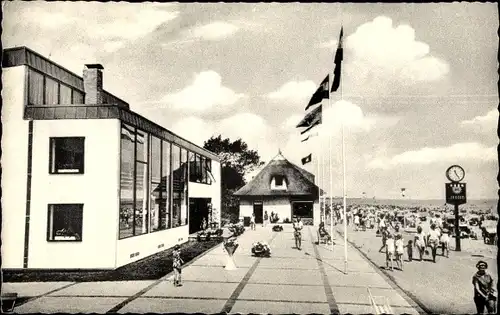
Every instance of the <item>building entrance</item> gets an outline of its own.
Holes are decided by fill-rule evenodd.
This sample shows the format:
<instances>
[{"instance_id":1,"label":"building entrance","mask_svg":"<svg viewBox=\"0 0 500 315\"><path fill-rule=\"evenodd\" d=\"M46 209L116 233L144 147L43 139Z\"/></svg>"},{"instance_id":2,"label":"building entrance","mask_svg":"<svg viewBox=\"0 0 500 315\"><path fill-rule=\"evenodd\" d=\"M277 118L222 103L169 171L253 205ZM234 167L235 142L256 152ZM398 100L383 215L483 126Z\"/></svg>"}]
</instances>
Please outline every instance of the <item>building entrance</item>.
<instances>
[{"instance_id":1,"label":"building entrance","mask_svg":"<svg viewBox=\"0 0 500 315\"><path fill-rule=\"evenodd\" d=\"M202 230L202 223L204 218L207 224L207 228L209 227L210 219L210 215L211 215L209 206L211 202L211 198L189 198L189 234L192 234Z\"/></svg>"}]
</instances>

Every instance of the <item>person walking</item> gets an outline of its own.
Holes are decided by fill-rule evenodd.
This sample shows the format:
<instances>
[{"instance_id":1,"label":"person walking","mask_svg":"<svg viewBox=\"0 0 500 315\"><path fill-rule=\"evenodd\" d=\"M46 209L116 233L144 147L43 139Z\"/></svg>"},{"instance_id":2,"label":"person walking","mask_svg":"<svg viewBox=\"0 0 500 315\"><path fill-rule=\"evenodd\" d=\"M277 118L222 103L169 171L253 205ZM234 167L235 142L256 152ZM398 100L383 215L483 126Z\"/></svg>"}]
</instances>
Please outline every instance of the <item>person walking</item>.
<instances>
[{"instance_id":1,"label":"person walking","mask_svg":"<svg viewBox=\"0 0 500 315\"><path fill-rule=\"evenodd\" d=\"M255 215L256 214L252 213L250 221L250 224L251 230L255 230L256 229L255 226Z\"/></svg>"},{"instance_id":2,"label":"person walking","mask_svg":"<svg viewBox=\"0 0 500 315\"><path fill-rule=\"evenodd\" d=\"M296 247L299 250L301 250L301 237L302 233L301 232L303 228L303 224L300 217L294 217L293 227L294 229L294 235Z\"/></svg>"},{"instance_id":3,"label":"person walking","mask_svg":"<svg viewBox=\"0 0 500 315\"><path fill-rule=\"evenodd\" d=\"M426 247L426 243L425 234L421 226L418 226L417 228L417 232L414 238L414 243L419 253L420 261L423 261L423 257L424 251Z\"/></svg>"},{"instance_id":4,"label":"person walking","mask_svg":"<svg viewBox=\"0 0 500 315\"><path fill-rule=\"evenodd\" d=\"M180 249L180 245L176 244L178 245L175 245L172 253L173 257L174 280L174 286L179 287L177 286L182 286L181 277L182 267L183 261L180 255L181 254Z\"/></svg>"},{"instance_id":5,"label":"person walking","mask_svg":"<svg viewBox=\"0 0 500 315\"><path fill-rule=\"evenodd\" d=\"M402 235L403 234L396 234L395 237L395 255L397 268L398 266L402 272L403 270L403 260L404 246L405 248L404 241Z\"/></svg>"},{"instance_id":6,"label":"person walking","mask_svg":"<svg viewBox=\"0 0 500 315\"><path fill-rule=\"evenodd\" d=\"M388 233L386 243L386 264L387 270L389 267L389 260L390 262L390 270L393 271L393 262L395 251L395 244L394 239L392 234Z\"/></svg>"},{"instance_id":7,"label":"person walking","mask_svg":"<svg viewBox=\"0 0 500 315\"><path fill-rule=\"evenodd\" d=\"M445 251L447 259L449 256L449 247L450 243L449 232L447 229L444 229L442 234L440 238L440 242L442 250L442 255L445 256Z\"/></svg>"},{"instance_id":8,"label":"person walking","mask_svg":"<svg viewBox=\"0 0 500 315\"><path fill-rule=\"evenodd\" d=\"M264 226L267 226L269 223L269 217L267 211L265 211L264 214Z\"/></svg>"},{"instance_id":9,"label":"person walking","mask_svg":"<svg viewBox=\"0 0 500 315\"><path fill-rule=\"evenodd\" d=\"M497 298L494 288L493 283L493 279L487 271L488 265L485 261L480 261L475 265L478 270L474 275L472 279L472 283L474 287L474 301L477 310L477 314L483 314L486 307L488 314L492 314L496 313L495 306Z\"/></svg>"},{"instance_id":10,"label":"person walking","mask_svg":"<svg viewBox=\"0 0 500 315\"><path fill-rule=\"evenodd\" d=\"M436 261L437 248L439 244L440 237L440 233L435 224L431 224L431 229L428 234L427 238L427 244L431 247L431 251L434 264Z\"/></svg>"},{"instance_id":11,"label":"person walking","mask_svg":"<svg viewBox=\"0 0 500 315\"><path fill-rule=\"evenodd\" d=\"M386 227L382 227L380 232L382 237L382 245L380 249L379 248L379 252L382 252L383 250L386 246L388 231Z\"/></svg>"}]
</instances>

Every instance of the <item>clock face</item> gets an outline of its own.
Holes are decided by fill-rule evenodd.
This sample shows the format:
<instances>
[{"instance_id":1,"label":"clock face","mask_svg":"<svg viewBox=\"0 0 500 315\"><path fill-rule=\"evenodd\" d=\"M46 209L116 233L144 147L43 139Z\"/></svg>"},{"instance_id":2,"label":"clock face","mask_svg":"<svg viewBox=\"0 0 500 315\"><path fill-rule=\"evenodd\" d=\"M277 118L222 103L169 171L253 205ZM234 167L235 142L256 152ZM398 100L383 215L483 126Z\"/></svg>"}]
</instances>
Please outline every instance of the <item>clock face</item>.
<instances>
[{"instance_id":1,"label":"clock face","mask_svg":"<svg viewBox=\"0 0 500 315\"><path fill-rule=\"evenodd\" d=\"M449 167L447 171L446 170L446 175L449 180L453 182L458 182L462 180L465 176L465 172L463 168L457 165L452 165L454 166Z\"/></svg>"}]
</instances>

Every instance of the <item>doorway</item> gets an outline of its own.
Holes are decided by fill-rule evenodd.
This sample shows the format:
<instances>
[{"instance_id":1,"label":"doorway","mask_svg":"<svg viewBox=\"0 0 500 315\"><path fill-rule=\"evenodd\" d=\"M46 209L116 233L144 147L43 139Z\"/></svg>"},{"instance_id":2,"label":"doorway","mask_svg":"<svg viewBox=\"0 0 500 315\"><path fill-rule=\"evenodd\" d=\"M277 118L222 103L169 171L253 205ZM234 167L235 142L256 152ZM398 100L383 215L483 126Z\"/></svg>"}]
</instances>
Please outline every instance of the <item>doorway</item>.
<instances>
[{"instance_id":1,"label":"doorway","mask_svg":"<svg viewBox=\"0 0 500 315\"><path fill-rule=\"evenodd\" d=\"M189 198L189 234L192 234L202 230L202 226L203 218L207 223L207 228L209 224L209 205L211 202L211 198Z\"/></svg>"},{"instance_id":2,"label":"doorway","mask_svg":"<svg viewBox=\"0 0 500 315\"><path fill-rule=\"evenodd\" d=\"M253 212L255 216L255 223L263 223L263 202L261 201L255 201L253 204Z\"/></svg>"},{"instance_id":3,"label":"doorway","mask_svg":"<svg viewBox=\"0 0 500 315\"><path fill-rule=\"evenodd\" d=\"M311 219L313 219L313 202L295 201L293 202L292 203L292 217L294 216L298 216L302 218Z\"/></svg>"}]
</instances>

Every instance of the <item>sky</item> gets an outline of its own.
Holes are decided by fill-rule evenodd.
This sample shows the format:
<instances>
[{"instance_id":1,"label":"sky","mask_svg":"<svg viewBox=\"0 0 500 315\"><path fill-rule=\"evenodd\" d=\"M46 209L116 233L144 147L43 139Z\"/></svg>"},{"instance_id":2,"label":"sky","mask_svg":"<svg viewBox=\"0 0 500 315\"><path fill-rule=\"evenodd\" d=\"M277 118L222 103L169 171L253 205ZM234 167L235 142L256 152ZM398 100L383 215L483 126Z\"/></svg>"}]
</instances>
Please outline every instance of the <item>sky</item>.
<instances>
[{"instance_id":1,"label":"sky","mask_svg":"<svg viewBox=\"0 0 500 315\"><path fill-rule=\"evenodd\" d=\"M498 166L497 144L498 104L498 8L494 3L358 4L257 3L229 4L163 3L31 2L3 2L3 47L27 46L79 75L85 63L101 63L104 67L104 89L129 103L132 110L199 145L212 136L221 134L233 140L241 138L267 162L280 150L287 159L300 166L302 158L312 153L313 161L303 167L319 176L319 185L334 196L342 196L342 123L344 132L347 196L401 199L401 187L406 189L406 199L444 199L445 170L451 165L458 164L465 168L468 199L496 198ZM333 57L342 25L344 29L344 54L341 88L323 101L323 123L311 131L319 134L305 142L296 125L306 114L305 107L313 93L327 74L334 71Z\"/></svg>"}]
</instances>

